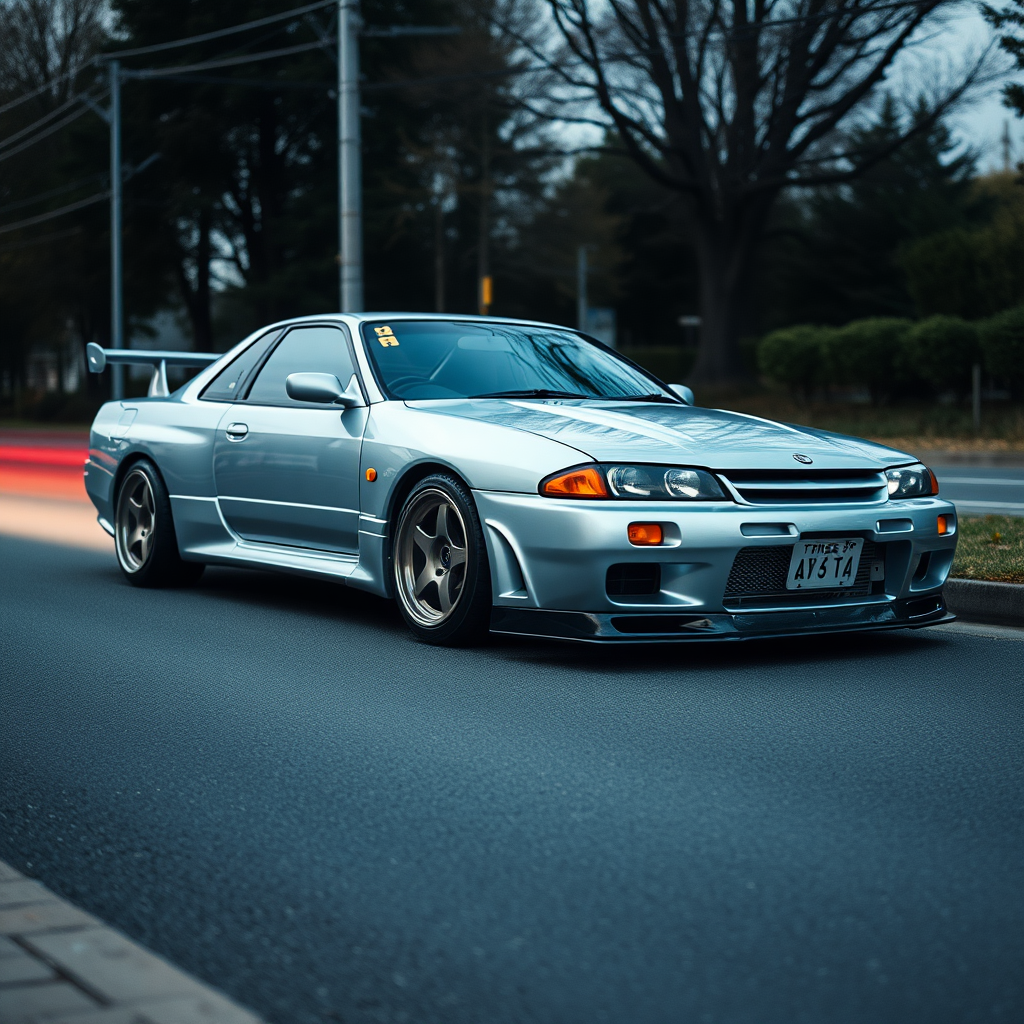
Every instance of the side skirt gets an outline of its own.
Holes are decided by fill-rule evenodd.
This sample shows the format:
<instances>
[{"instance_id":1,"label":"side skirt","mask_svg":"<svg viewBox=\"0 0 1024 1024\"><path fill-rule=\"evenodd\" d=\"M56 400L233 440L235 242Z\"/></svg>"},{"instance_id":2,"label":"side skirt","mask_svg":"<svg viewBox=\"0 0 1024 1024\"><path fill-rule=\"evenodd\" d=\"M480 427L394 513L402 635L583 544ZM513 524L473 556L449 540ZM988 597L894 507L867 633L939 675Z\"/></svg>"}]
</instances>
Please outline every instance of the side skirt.
<instances>
[{"instance_id":1,"label":"side skirt","mask_svg":"<svg viewBox=\"0 0 1024 1024\"><path fill-rule=\"evenodd\" d=\"M232 531L223 518L216 498L173 495L171 499L178 544L183 558L208 564L267 569L332 580L386 597L382 568L385 537L371 528L381 529L376 519L364 524L372 529L359 529L359 555L243 540Z\"/></svg>"}]
</instances>

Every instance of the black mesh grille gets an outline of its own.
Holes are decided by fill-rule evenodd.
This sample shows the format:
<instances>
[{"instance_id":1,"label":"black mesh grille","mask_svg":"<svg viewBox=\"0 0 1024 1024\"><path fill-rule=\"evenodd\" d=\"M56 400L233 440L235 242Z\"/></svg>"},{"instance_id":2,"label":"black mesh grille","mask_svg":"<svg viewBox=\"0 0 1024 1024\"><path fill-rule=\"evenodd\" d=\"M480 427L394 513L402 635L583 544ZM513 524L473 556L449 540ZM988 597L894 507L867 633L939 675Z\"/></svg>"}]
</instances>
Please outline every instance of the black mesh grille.
<instances>
[{"instance_id":1,"label":"black mesh grille","mask_svg":"<svg viewBox=\"0 0 1024 1024\"><path fill-rule=\"evenodd\" d=\"M609 567L606 578L606 590L609 596L634 596L655 594L660 590L661 568L659 563L618 563Z\"/></svg>"},{"instance_id":2,"label":"black mesh grille","mask_svg":"<svg viewBox=\"0 0 1024 1024\"><path fill-rule=\"evenodd\" d=\"M725 589L723 603L737 607L766 604L766 599L782 600L788 604L816 603L833 598L846 598L871 594L871 563L882 555L875 542L865 540L855 582L851 587L834 590L819 589L804 591L790 591L785 588L794 545L755 547L742 548L736 555Z\"/></svg>"}]
</instances>

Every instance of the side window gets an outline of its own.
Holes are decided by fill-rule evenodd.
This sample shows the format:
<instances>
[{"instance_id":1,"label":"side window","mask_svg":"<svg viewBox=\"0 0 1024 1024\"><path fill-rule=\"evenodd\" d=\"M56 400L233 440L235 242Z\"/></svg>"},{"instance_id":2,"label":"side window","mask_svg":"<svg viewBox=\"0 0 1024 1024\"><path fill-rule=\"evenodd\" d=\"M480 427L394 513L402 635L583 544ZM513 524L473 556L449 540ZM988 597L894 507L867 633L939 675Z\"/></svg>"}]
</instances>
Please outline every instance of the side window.
<instances>
[{"instance_id":1,"label":"side window","mask_svg":"<svg viewBox=\"0 0 1024 1024\"><path fill-rule=\"evenodd\" d=\"M248 402L273 405L296 404L286 395L285 380L290 374L298 372L315 372L335 374L343 386L347 385L355 371L345 335L339 328L319 326L294 328L286 335L262 367L248 395Z\"/></svg>"},{"instance_id":2,"label":"side window","mask_svg":"<svg viewBox=\"0 0 1024 1024\"><path fill-rule=\"evenodd\" d=\"M259 338L232 361L207 385L200 397L205 400L233 402L238 400L243 393L246 380L276 338L280 335L280 331L273 331Z\"/></svg>"}]
</instances>

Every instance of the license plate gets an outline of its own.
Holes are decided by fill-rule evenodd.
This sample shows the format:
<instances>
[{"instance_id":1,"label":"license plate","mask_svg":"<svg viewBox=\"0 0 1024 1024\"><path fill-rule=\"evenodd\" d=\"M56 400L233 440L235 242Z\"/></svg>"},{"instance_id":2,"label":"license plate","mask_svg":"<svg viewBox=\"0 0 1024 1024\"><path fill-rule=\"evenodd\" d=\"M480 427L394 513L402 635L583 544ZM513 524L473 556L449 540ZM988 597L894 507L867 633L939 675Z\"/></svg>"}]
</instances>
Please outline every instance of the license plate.
<instances>
[{"instance_id":1,"label":"license plate","mask_svg":"<svg viewBox=\"0 0 1024 1024\"><path fill-rule=\"evenodd\" d=\"M788 590L821 588L836 589L852 586L855 582L864 541L860 538L826 538L828 539L800 541L794 545L786 586Z\"/></svg>"}]
</instances>

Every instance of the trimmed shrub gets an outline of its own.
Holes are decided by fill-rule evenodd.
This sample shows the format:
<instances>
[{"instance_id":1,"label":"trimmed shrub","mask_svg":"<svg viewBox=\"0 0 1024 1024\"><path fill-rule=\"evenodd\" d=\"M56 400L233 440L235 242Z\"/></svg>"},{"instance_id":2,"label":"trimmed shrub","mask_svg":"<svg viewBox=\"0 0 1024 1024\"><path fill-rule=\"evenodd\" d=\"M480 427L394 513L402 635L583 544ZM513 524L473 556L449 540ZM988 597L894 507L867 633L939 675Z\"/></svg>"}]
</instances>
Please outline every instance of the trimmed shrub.
<instances>
[{"instance_id":1,"label":"trimmed shrub","mask_svg":"<svg viewBox=\"0 0 1024 1024\"><path fill-rule=\"evenodd\" d=\"M799 397L809 400L815 390L826 383L826 370L828 359L828 340L833 331L829 328L807 325L799 325L774 331L763 338L757 348L758 369L771 380L788 388Z\"/></svg>"},{"instance_id":2,"label":"trimmed shrub","mask_svg":"<svg viewBox=\"0 0 1024 1024\"><path fill-rule=\"evenodd\" d=\"M980 345L986 370L994 377L1008 385L1016 398L1024 387L1024 306L1018 306L986 319L979 324Z\"/></svg>"},{"instance_id":3,"label":"trimmed shrub","mask_svg":"<svg viewBox=\"0 0 1024 1024\"><path fill-rule=\"evenodd\" d=\"M898 393L900 387L908 382L912 373L906 357L906 340L912 324L910 320L899 318L870 318L852 322L837 330L830 345L830 372L834 374L833 382L839 384L858 385L868 388L873 403L877 404Z\"/></svg>"},{"instance_id":4,"label":"trimmed shrub","mask_svg":"<svg viewBox=\"0 0 1024 1024\"><path fill-rule=\"evenodd\" d=\"M918 322L909 331L906 338L906 355L909 366L922 378L940 390L951 389L961 396L970 389L972 366L981 359L977 326L957 316L936 315Z\"/></svg>"}]
</instances>

